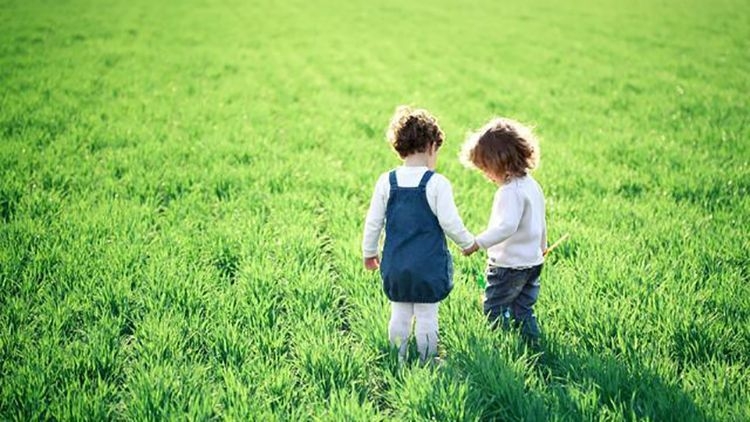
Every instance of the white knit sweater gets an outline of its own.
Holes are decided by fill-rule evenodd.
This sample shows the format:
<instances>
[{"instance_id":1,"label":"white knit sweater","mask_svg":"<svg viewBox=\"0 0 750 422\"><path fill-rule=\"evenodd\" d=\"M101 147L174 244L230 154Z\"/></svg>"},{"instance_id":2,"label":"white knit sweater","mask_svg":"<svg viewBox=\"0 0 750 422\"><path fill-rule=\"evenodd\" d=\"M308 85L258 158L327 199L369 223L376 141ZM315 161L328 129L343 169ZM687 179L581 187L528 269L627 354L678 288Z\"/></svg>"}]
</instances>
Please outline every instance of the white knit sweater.
<instances>
[{"instance_id":1,"label":"white knit sweater","mask_svg":"<svg viewBox=\"0 0 750 422\"><path fill-rule=\"evenodd\" d=\"M514 178L505 184L499 187L494 197L492 210L487 229L476 237L477 244L482 248L487 250L489 264L494 266L512 268L525 268L540 264L544 262L543 252L546 247L546 227L544 195L541 188L531 175L518 178Z\"/></svg>"}]
</instances>

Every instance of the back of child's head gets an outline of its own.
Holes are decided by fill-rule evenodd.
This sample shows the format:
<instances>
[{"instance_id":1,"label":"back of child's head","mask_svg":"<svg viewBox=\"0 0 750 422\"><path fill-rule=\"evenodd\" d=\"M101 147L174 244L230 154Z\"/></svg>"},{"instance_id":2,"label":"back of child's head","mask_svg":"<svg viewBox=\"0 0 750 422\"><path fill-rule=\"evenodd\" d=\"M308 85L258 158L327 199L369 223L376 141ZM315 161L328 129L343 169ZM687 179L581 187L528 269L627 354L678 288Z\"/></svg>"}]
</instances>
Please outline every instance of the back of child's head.
<instances>
[{"instance_id":1,"label":"back of child's head","mask_svg":"<svg viewBox=\"0 0 750 422\"><path fill-rule=\"evenodd\" d=\"M537 166L539 161L539 149L538 142L531 129L516 121L505 118L494 118L479 130L468 137L463 146L461 154L461 161L468 167L477 168L487 174L496 176L503 179L511 177L522 177Z\"/></svg>"},{"instance_id":2,"label":"back of child's head","mask_svg":"<svg viewBox=\"0 0 750 422\"><path fill-rule=\"evenodd\" d=\"M438 149L442 144L444 139L444 135L438 124L437 119L424 109L413 109L407 106L398 106L390 122L386 135L387 139L395 151L403 158L415 153L425 152L434 143Z\"/></svg>"}]
</instances>

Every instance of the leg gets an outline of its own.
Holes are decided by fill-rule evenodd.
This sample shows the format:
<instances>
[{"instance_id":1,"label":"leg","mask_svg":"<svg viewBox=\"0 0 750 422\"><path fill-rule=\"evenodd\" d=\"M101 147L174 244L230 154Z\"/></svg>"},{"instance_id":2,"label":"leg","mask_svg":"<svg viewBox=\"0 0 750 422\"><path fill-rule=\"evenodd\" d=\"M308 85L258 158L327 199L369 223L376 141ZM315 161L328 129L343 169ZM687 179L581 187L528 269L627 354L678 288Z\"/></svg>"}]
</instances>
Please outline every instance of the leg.
<instances>
[{"instance_id":1,"label":"leg","mask_svg":"<svg viewBox=\"0 0 750 422\"><path fill-rule=\"evenodd\" d=\"M410 303L396 302L391 302L391 307L392 311L389 326L389 338L391 345L399 349L399 361L406 358L408 342L411 332L412 320L414 312L414 304Z\"/></svg>"},{"instance_id":2,"label":"leg","mask_svg":"<svg viewBox=\"0 0 750 422\"><path fill-rule=\"evenodd\" d=\"M508 268L491 267L486 271L487 281L487 286L485 291L484 312L493 328L497 328L500 322L504 328L509 328L509 308L520 293L525 282L524 278L520 276L519 271Z\"/></svg>"},{"instance_id":3,"label":"leg","mask_svg":"<svg viewBox=\"0 0 750 422\"><path fill-rule=\"evenodd\" d=\"M437 356L438 336L438 303L416 303L414 306L414 312L416 320L415 330L417 346L420 356L420 360L423 364L428 359Z\"/></svg>"},{"instance_id":4,"label":"leg","mask_svg":"<svg viewBox=\"0 0 750 422\"><path fill-rule=\"evenodd\" d=\"M541 271L541 265L525 271L527 281L522 288L521 291L512 304L513 316L516 322L521 325L521 334L533 341L537 340L541 335L535 316L533 312L533 307L537 300L540 289L540 283L539 278Z\"/></svg>"}]
</instances>

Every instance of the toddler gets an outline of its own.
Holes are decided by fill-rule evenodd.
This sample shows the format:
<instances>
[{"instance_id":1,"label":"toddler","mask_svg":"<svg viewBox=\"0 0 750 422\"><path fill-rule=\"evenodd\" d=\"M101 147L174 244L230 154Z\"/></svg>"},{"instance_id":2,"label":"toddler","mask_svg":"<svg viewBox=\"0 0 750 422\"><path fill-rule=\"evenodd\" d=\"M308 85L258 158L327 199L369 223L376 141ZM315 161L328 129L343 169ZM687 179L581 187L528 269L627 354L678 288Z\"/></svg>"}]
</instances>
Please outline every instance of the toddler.
<instances>
[{"instance_id":1,"label":"toddler","mask_svg":"<svg viewBox=\"0 0 750 422\"><path fill-rule=\"evenodd\" d=\"M486 249L488 257L484 306L484 312L494 327L502 320L503 327L509 327L511 317L521 329L521 334L533 344L537 343L541 334L533 311L540 289L540 277L547 243L546 236L545 205L542 189L529 173L539 163L539 144L530 129L515 121L504 118L495 118L467 139L462 149L462 159L467 166L477 168L498 187L494 197L488 228L476 237L475 243L463 253L468 256L480 248Z\"/></svg>"},{"instance_id":2,"label":"toddler","mask_svg":"<svg viewBox=\"0 0 750 422\"><path fill-rule=\"evenodd\" d=\"M389 326L389 338L392 345L399 349L399 362L404 362L413 319L415 319L415 336L421 364L437 357L438 335L438 303L447 297L452 288L453 263L446 242L446 235L464 250L474 245L474 237L465 227L455 206L450 181L434 171L444 136L435 118L426 111L400 106L389 124L387 139L404 164L381 175L376 184L365 223L362 249L365 267L369 270L380 268L384 292L391 302L391 316ZM381 260L378 256L378 242L384 226L385 233Z\"/></svg>"}]
</instances>

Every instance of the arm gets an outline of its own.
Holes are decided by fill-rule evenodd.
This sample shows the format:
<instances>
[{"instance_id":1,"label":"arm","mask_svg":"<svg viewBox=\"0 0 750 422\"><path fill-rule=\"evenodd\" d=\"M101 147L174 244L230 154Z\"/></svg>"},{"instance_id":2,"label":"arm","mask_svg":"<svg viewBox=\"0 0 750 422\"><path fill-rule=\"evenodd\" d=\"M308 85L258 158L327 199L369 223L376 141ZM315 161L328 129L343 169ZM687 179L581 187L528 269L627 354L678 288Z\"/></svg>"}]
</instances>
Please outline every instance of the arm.
<instances>
[{"instance_id":1,"label":"arm","mask_svg":"<svg viewBox=\"0 0 750 422\"><path fill-rule=\"evenodd\" d=\"M474 236L466 229L455 204L451 184L447 179L441 178L439 185L436 186L436 215L442 229L448 237L462 249L466 249L474 244Z\"/></svg>"},{"instance_id":2,"label":"arm","mask_svg":"<svg viewBox=\"0 0 750 422\"><path fill-rule=\"evenodd\" d=\"M384 186L384 178L381 176L376 185L372 195L368 212L365 219L362 247L364 262L367 269L372 270L377 268L379 264L378 251L378 244L384 224L386 204L386 198L387 186Z\"/></svg>"},{"instance_id":3,"label":"arm","mask_svg":"<svg viewBox=\"0 0 750 422\"><path fill-rule=\"evenodd\" d=\"M497 213L496 223L477 236L476 240L478 245L482 248L486 249L504 241L516 232L522 216L524 207L523 200L516 189L512 186L506 185L501 188L497 193L493 207L495 213Z\"/></svg>"}]
</instances>

